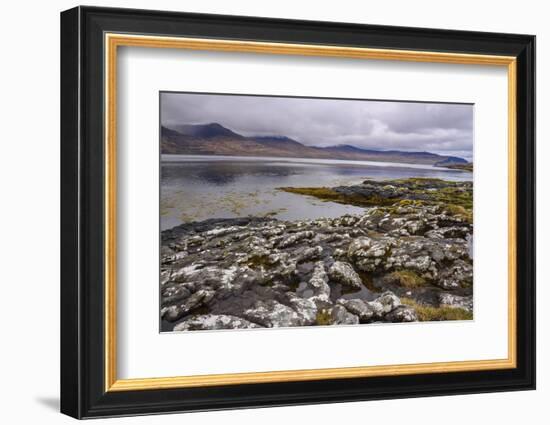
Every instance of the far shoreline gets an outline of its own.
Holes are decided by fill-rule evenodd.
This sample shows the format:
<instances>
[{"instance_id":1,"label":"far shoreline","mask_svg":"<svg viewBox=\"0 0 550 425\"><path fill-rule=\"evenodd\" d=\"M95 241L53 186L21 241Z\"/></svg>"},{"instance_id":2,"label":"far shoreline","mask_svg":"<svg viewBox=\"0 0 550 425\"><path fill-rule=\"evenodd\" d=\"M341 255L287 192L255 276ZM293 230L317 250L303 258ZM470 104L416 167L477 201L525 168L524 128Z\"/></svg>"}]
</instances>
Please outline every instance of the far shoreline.
<instances>
[{"instance_id":1,"label":"far shoreline","mask_svg":"<svg viewBox=\"0 0 550 425\"><path fill-rule=\"evenodd\" d=\"M160 160L165 163L174 162L196 161L196 162L233 160L238 161L283 161L293 163L316 164L323 164L328 165L332 164L339 165L343 164L355 166L369 166L420 169L442 171L451 171L473 172L466 168L460 168L435 166L430 164L424 164L400 162L371 161L344 159L305 158L295 157L273 156L257 156L251 155L247 156L239 155L209 155L187 154L172 154L160 153Z\"/></svg>"}]
</instances>

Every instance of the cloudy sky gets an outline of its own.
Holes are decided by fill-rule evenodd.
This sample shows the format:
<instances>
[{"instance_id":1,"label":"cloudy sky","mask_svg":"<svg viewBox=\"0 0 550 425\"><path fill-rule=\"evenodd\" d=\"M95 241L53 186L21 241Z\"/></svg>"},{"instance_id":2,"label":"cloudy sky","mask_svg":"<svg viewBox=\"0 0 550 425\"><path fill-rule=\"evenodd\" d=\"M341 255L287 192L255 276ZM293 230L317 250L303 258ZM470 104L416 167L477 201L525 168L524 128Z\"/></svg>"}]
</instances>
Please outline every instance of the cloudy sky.
<instances>
[{"instance_id":1,"label":"cloudy sky","mask_svg":"<svg viewBox=\"0 0 550 425\"><path fill-rule=\"evenodd\" d=\"M455 155L468 159L472 159L473 131L473 105L350 100L223 95L177 93L161 93L161 116L162 124L169 127L176 124L202 124L216 122L242 135L255 136L284 135L307 145L318 146L349 144L359 147L386 150L427 151L447 155Z\"/></svg>"}]
</instances>

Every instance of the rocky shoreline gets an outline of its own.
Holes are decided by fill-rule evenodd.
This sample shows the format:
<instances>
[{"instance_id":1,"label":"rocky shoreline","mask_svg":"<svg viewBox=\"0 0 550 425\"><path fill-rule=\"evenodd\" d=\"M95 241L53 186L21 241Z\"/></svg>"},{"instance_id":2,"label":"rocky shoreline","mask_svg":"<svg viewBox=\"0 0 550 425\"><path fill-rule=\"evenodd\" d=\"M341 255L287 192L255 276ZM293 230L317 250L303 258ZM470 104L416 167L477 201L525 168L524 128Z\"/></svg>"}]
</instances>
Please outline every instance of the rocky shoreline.
<instances>
[{"instance_id":1,"label":"rocky shoreline","mask_svg":"<svg viewBox=\"0 0 550 425\"><path fill-rule=\"evenodd\" d=\"M287 191L328 201L347 203L365 207L364 214L296 221L281 221L270 218L213 219L181 225L162 233L161 256L161 311L163 331L262 328L322 325L346 325L383 322L405 322L439 320L467 320L473 318L472 219L472 182L448 182L436 179L407 179L380 182L368 180L358 185L333 188L282 188Z\"/></svg>"}]
</instances>

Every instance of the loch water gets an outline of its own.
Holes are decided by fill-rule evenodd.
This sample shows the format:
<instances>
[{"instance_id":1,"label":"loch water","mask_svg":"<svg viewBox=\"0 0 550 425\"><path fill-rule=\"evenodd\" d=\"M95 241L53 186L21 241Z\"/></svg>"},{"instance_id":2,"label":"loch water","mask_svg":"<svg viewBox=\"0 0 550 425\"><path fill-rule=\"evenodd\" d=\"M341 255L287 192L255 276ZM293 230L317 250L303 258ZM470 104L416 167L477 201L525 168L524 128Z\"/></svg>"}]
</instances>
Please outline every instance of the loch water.
<instances>
[{"instance_id":1,"label":"loch water","mask_svg":"<svg viewBox=\"0 0 550 425\"><path fill-rule=\"evenodd\" d=\"M248 216L268 216L283 220L295 220L337 216L362 212L363 208L318 200L311 197L279 191L279 187L329 187L356 184L366 179L382 180L414 177L437 178L455 181L472 180L472 173L427 165L380 162L289 158L177 155L161 155L160 210L161 231L186 222L200 221L212 218L230 218Z\"/></svg>"}]
</instances>

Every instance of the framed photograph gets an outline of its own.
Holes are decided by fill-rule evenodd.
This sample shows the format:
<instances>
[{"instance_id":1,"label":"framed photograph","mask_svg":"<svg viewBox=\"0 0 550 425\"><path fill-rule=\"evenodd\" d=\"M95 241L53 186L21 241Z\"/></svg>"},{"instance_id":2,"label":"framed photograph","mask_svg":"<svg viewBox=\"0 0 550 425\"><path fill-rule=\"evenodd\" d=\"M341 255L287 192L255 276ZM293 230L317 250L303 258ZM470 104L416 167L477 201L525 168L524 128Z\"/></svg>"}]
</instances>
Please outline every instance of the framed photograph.
<instances>
[{"instance_id":1,"label":"framed photograph","mask_svg":"<svg viewBox=\"0 0 550 425\"><path fill-rule=\"evenodd\" d=\"M61 13L61 161L62 167L61 412L81 418L533 389L535 385L535 118L535 36L119 9L79 7Z\"/></svg>"}]
</instances>

